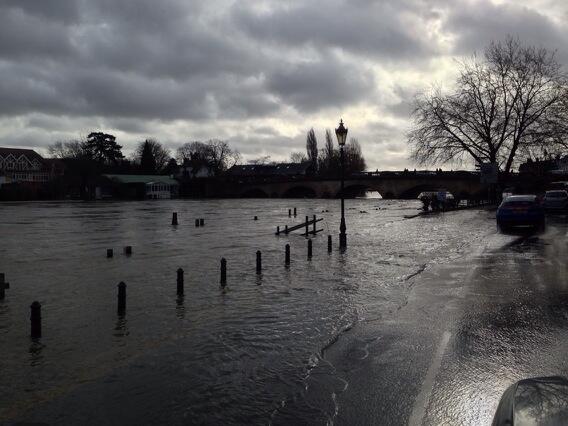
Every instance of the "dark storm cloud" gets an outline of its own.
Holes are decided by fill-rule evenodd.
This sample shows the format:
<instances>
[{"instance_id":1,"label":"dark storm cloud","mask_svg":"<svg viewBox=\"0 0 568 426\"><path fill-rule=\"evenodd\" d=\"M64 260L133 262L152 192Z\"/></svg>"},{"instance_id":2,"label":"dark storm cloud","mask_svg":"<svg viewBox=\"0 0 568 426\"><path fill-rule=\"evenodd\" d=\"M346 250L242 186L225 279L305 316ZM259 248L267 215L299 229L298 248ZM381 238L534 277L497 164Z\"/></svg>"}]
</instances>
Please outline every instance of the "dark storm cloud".
<instances>
[{"instance_id":1,"label":"dark storm cloud","mask_svg":"<svg viewBox=\"0 0 568 426\"><path fill-rule=\"evenodd\" d=\"M525 43L539 46L543 46L553 50L563 47L568 40L566 28L560 28L552 19L536 9L527 7L521 4L495 4L486 0L452 7L444 26L446 30L454 34L457 39L454 53L468 55L475 51L482 52L491 41L503 40L508 36L518 37Z\"/></svg>"},{"instance_id":2,"label":"dark storm cloud","mask_svg":"<svg viewBox=\"0 0 568 426\"><path fill-rule=\"evenodd\" d=\"M296 48L303 45L313 46L320 49L337 47L354 52L386 58L414 57L430 54L436 49L423 30L419 25L427 8L423 12L421 2L397 1L374 1L362 0L340 1L336 0L326 3L324 8L320 3L312 1L298 2L292 6L283 2L269 11L260 12L242 6L240 2L235 4L233 13L239 26L256 39L267 40L286 46Z\"/></svg>"},{"instance_id":3,"label":"dark storm cloud","mask_svg":"<svg viewBox=\"0 0 568 426\"><path fill-rule=\"evenodd\" d=\"M292 65L277 71L268 77L268 88L286 103L292 105L300 111L312 111L355 103L363 99L374 90L374 78L371 72L343 62L336 57L330 56L314 61Z\"/></svg>"}]
</instances>

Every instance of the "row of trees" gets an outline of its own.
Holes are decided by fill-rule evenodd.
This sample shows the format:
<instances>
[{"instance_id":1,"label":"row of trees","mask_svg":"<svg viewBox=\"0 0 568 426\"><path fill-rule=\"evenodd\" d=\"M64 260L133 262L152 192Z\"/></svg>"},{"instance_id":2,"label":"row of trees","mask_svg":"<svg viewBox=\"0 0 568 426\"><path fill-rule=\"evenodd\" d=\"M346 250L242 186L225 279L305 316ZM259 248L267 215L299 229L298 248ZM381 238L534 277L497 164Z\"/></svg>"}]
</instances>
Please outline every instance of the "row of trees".
<instances>
[{"instance_id":1,"label":"row of trees","mask_svg":"<svg viewBox=\"0 0 568 426\"><path fill-rule=\"evenodd\" d=\"M318 142L313 128L308 131L306 139L306 154L299 152L295 152L291 154L290 159L293 162L310 162L310 167L313 173L326 176L337 176L340 170L340 153L339 148L335 148L334 143L334 139L331 131L328 128L325 133L325 144L323 149L318 149ZM364 171L366 167L360 144L356 138L351 138L344 146L345 171L347 174L355 172Z\"/></svg>"},{"instance_id":2,"label":"row of trees","mask_svg":"<svg viewBox=\"0 0 568 426\"><path fill-rule=\"evenodd\" d=\"M169 174L174 172L178 164L191 167L194 173L205 168L207 175L218 175L236 163L240 160L240 153L230 148L227 142L218 140L210 140L206 142L194 141L183 145L177 149L175 158L171 156L171 151L155 139L147 139L139 143L130 159L126 159L122 152L122 146L117 143L114 135L98 132L94 132L89 134L84 141L76 140L55 143L49 146L48 150L51 157L79 162L83 168L87 163L101 170L128 173L159 174Z\"/></svg>"},{"instance_id":3,"label":"row of trees","mask_svg":"<svg viewBox=\"0 0 568 426\"><path fill-rule=\"evenodd\" d=\"M491 42L481 57L475 56L460 64L460 72L453 91L444 94L439 88L417 97L413 114L414 122L408 138L412 151L412 158L420 164L456 163L464 161L476 163L496 163L505 174L528 159L565 153L568 145L568 78L562 67L555 59L555 53L544 48L525 45L516 38L508 37L504 42Z\"/></svg>"}]
</instances>

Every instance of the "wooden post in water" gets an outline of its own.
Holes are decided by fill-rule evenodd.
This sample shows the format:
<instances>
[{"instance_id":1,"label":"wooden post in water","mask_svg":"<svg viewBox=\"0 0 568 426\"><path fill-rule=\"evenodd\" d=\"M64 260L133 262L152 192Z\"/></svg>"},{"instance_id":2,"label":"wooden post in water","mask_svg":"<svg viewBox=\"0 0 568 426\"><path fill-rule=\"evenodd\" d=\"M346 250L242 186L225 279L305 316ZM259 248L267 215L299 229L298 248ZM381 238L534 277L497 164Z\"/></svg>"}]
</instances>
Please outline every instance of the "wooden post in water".
<instances>
[{"instance_id":1,"label":"wooden post in water","mask_svg":"<svg viewBox=\"0 0 568 426\"><path fill-rule=\"evenodd\" d=\"M205 219L201 218L199 220L199 226L204 226L204 220Z\"/></svg>"},{"instance_id":2,"label":"wooden post in water","mask_svg":"<svg viewBox=\"0 0 568 426\"><path fill-rule=\"evenodd\" d=\"M328 249L328 253L331 253L332 251L332 236L330 235L328 235L328 243L327 245Z\"/></svg>"},{"instance_id":3,"label":"wooden post in water","mask_svg":"<svg viewBox=\"0 0 568 426\"><path fill-rule=\"evenodd\" d=\"M258 219L258 217L256 216L254 216L254 220L257 221Z\"/></svg>"},{"instance_id":4,"label":"wooden post in water","mask_svg":"<svg viewBox=\"0 0 568 426\"><path fill-rule=\"evenodd\" d=\"M5 275L4 273L0 273L0 300L4 299L5 297L5 291L6 287L5 280Z\"/></svg>"},{"instance_id":5,"label":"wooden post in water","mask_svg":"<svg viewBox=\"0 0 568 426\"><path fill-rule=\"evenodd\" d=\"M113 256L113 249L107 249L107 258L112 258Z\"/></svg>"},{"instance_id":6,"label":"wooden post in water","mask_svg":"<svg viewBox=\"0 0 568 426\"><path fill-rule=\"evenodd\" d=\"M177 212L173 212L172 217L172 224L173 226L177 226L178 225L178 221Z\"/></svg>"},{"instance_id":7,"label":"wooden post in water","mask_svg":"<svg viewBox=\"0 0 568 426\"><path fill-rule=\"evenodd\" d=\"M292 216L292 212L291 209L288 209L288 216L291 217Z\"/></svg>"},{"instance_id":8,"label":"wooden post in water","mask_svg":"<svg viewBox=\"0 0 568 426\"><path fill-rule=\"evenodd\" d=\"M31 338L34 339L41 338L42 333L41 316L41 305L38 301L34 301L30 307L31 313L30 317L31 325Z\"/></svg>"},{"instance_id":9,"label":"wooden post in water","mask_svg":"<svg viewBox=\"0 0 568 426\"><path fill-rule=\"evenodd\" d=\"M227 279L226 270L226 260L227 259L223 258L221 260L221 272L220 283L223 288L226 286Z\"/></svg>"},{"instance_id":10,"label":"wooden post in water","mask_svg":"<svg viewBox=\"0 0 568 426\"><path fill-rule=\"evenodd\" d=\"M295 206L294 209L293 214L295 218L297 215L297 210Z\"/></svg>"},{"instance_id":11,"label":"wooden post in water","mask_svg":"<svg viewBox=\"0 0 568 426\"><path fill-rule=\"evenodd\" d=\"M285 225L285 234L287 235L289 231L288 232L288 227L289 226Z\"/></svg>"},{"instance_id":12,"label":"wooden post in water","mask_svg":"<svg viewBox=\"0 0 568 426\"><path fill-rule=\"evenodd\" d=\"M262 269L261 251L259 249L256 253L256 273L259 274L261 273Z\"/></svg>"},{"instance_id":13,"label":"wooden post in water","mask_svg":"<svg viewBox=\"0 0 568 426\"><path fill-rule=\"evenodd\" d=\"M117 311L119 315L124 314L126 309L126 285L122 280L118 285L118 296Z\"/></svg>"},{"instance_id":14,"label":"wooden post in water","mask_svg":"<svg viewBox=\"0 0 568 426\"><path fill-rule=\"evenodd\" d=\"M125 246L124 249L124 254L128 256L130 256L132 253L132 246Z\"/></svg>"},{"instance_id":15,"label":"wooden post in water","mask_svg":"<svg viewBox=\"0 0 568 426\"><path fill-rule=\"evenodd\" d=\"M285 249L285 265L290 265L290 245L288 244L286 244Z\"/></svg>"},{"instance_id":16,"label":"wooden post in water","mask_svg":"<svg viewBox=\"0 0 568 426\"><path fill-rule=\"evenodd\" d=\"M312 256L312 240L310 239L308 239L308 252L307 254L308 260L311 260Z\"/></svg>"},{"instance_id":17,"label":"wooden post in water","mask_svg":"<svg viewBox=\"0 0 568 426\"><path fill-rule=\"evenodd\" d=\"M195 219L195 227L199 227L200 225L200 223L199 219Z\"/></svg>"},{"instance_id":18,"label":"wooden post in water","mask_svg":"<svg viewBox=\"0 0 568 426\"><path fill-rule=\"evenodd\" d=\"M313 233L315 237L316 234L316 215L313 215L313 222L314 220L313 227Z\"/></svg>"},{"instance_id":19,"label":"wooden post in water","mask_svg":"<svg viewBox=\"0 0 568 426\"><path fill-rule=\"evenodd\" d=\"M279 235L280 231L280 227L278 226L277 225L276 235Z\"/></svg>"},{"instance_id":20,"label":"wooden post in water","mask_svg":"<svg viewBox=\"0 0 568 426\"><path fill-rule=\"evenodd\" d=\"M309 216L306 216L305 219L305 230L306 238L308 237L309 227Z\"/></svg>"},{"instance_id":21,"label":"wooden post in water","mask_svg":"<svg viewBox=\"0 0 568 426\"><path fill-rule=\"evenodd\" d=\"M183 295L184 293L184 271L182 268L178 268L177 273L177 295Z\"/></svg>"}]
</instances>

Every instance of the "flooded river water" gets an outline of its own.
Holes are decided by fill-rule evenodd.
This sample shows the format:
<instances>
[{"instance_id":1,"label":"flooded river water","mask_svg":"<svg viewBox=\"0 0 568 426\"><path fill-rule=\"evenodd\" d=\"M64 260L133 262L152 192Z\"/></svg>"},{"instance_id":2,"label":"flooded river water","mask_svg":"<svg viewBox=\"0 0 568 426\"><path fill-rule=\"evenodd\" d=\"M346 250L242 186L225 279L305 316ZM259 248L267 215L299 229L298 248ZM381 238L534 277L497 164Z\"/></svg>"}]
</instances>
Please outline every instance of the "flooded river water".
<instances>
[{"instance_id":1,"label":"flooded river water","mask_svg":"<svg viewBox=\"0 0 568 426\"><path fill-rule=\"evenodd\" d=\"M433 264L450 262L475 247L494 226L475 209L405 220L403 216L417 213L419 202L372 199L346 200L348 248L344 254L338 251L339 200L245 200L235 200L86 203L0 203L0 270L11 285L0 305L0 422L23 418L32 410L40 410L43 420L59 424L162 424L331 424L340 409L335 398L349 385L326 359L325 351L361 322L382 321L404 304L409 291L409 278ZM307 240L296 231L286 236L274 236L275 227L295 224L314 214L322 218L322 232L313 238L313 259L307 260ZM36 299L42 304L43 336L37 343L29 339L29 305ZM117 283L127 283L127 311L122 318L116 312ZM185 269L185 297L176 297L176 269ZM219 285L220 258L227 258L227 288L222 292ZM255 274L255 251L262 250L263 274ZM291 266L284 266L284 245L291 245ZM333 253L327 254L327 234L333 235ZM170 226L173 211L178 212L179 226ZM298 217L289 219L287 209L297 207ZM133 256L124 256L122 247L133 246ZM205 218L205 227L194 227L195 218ZM114 258L106 259L107 248L114 248Z\"/></svg>"}]
</instances>

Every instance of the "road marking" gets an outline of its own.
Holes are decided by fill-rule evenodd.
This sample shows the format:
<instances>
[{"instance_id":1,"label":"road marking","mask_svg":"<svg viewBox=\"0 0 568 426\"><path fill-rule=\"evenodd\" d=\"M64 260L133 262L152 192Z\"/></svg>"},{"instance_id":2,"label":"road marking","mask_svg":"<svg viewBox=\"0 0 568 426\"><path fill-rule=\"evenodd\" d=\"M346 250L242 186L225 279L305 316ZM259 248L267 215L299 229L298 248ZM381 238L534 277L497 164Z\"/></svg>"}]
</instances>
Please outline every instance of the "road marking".
<instances>
[{"instance_id":1,"label":"road marking","mask_svg":"<svg viewBox=\"0 0 568 426\"><path fill-rule=\"evenodd\" d=\"M417 425L421 425L424 417L426 408L431 394L436 376L441 366L442 359L452 334L447 330L443 334L431 364L423 381L421 390L416 399L414 405L408 424L411 426Z\"/></svg>"}]
</instances>

